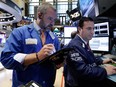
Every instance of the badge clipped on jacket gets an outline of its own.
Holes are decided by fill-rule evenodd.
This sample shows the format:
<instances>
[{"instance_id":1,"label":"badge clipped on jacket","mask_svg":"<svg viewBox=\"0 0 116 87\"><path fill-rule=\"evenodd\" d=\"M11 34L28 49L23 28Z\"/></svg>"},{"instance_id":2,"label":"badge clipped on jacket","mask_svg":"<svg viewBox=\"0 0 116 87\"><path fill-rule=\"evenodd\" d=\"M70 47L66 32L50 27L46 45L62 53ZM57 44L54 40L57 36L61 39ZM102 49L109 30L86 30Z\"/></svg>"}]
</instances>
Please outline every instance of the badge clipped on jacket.
<instances>
[{"instance_id":1,"label":"badge clipped on jacket","mask_svg":"<svg viewBox=\"0 0 116 87\"><path fill-rule=\"evenodd\" d=\"M33 44L37 45L37 39L35 38L27 38L29 39L25 39L25 43L28 44Z\"/></svg>"}]
</instances>

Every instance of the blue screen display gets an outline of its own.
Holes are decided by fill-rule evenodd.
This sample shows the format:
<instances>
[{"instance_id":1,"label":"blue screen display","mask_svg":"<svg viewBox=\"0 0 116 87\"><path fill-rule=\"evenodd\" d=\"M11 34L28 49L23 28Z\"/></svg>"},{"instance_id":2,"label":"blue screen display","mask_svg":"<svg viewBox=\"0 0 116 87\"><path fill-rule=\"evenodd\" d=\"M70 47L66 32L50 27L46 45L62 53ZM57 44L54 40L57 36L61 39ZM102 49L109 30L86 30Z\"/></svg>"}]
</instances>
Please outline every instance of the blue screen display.
<instances>
[{"instance_id":1,"label":"blue screen display","mask_svg":"<svg viewBox=\"0 0 116 87\"><path fill-rule=\"evenodd\" d=\"M88 15L88 13L93 7L95 3L94 4L94 0L79 0L79 4L81 12L82 12L82 15Z\"/></svg>"}]
</instances>

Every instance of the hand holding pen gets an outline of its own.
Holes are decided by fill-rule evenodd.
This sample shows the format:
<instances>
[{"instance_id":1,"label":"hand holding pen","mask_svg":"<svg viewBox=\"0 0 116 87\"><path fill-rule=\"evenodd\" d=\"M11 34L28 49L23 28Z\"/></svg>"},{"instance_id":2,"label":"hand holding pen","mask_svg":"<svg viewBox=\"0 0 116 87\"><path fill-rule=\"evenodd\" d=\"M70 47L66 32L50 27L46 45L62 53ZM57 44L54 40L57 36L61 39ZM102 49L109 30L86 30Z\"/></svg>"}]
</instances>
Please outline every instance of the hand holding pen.
<instances>
[{"instance_id":1,"label":"hand holding pen","mask_svg":"<svg viewBox=\"0 0 116 87\"><path fill-rule=\"evenodd\" d=\"M54 53L55 52L55 48L53 44L47 44L43 46L41 50L37 53L39 60L41 60Z\"/></svg>"}]
</instances>

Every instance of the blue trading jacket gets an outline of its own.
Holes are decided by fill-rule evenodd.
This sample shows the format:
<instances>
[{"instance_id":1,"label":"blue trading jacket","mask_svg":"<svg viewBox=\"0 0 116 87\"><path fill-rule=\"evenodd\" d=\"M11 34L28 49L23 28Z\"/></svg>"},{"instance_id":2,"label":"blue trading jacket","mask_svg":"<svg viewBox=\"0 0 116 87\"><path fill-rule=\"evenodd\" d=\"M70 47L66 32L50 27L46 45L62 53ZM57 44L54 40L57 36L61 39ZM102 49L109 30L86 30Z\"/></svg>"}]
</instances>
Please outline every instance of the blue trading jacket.
<instances>
[{"instance_id":1,"label":"blue trading jacket","mask_svg":"<svg viewBox=\"0 0 116 87\"><path fill-rule=\"evenodd\" d=\"M102 82L107 76L106 70L98 65L102 64L102 60L99 58L95 58L91 50L90 51L86 44L82 41L78 35L68 44L68 47L72 47L75 49L71 51L70 51L66 59L66 66L64 68L64 75L66 79L66 83L70 85L72 86L70 87L75 87L79 85L79 87L95 87L96 84L100 84L100 82Z\"/></svg>"},{"instance_id":2,"label":"blue trading jacket","mask_svg":"<svg viewBox=\"0 0 116 87\"><path fill-rule=\"evenodd\" d=\"M36 52L40 51L40 50L42 47L41 41L39 35L39 34L36 30L35 28L34 30L33 22L32 24L23 26L13 30L13 31L7 40L6 44L5 45L4 49L1 54L1 59L0 57L1 62L4 66L5 68L9 69L13 69L13 87L17 87L22 84L25 84L32 80L42 85L42 87L53 87L54 81L55 79L56 69L55 69L53 64L49 61L44 63L40 65L37 63L30 65L27 67L25 67L20 63L13 59L14 55L17 53L23 53L27 54ZM59 50L60 46L59 42L57 37L55 35L55 39L52 39L50 35L50 33L49 35L47 31L46 34L46 44L51 43L53 43L55 47L56 50ZM37 44L26 44L25 40L29 38L36 38L37 40Z\"/></svg>"}]
</instances>

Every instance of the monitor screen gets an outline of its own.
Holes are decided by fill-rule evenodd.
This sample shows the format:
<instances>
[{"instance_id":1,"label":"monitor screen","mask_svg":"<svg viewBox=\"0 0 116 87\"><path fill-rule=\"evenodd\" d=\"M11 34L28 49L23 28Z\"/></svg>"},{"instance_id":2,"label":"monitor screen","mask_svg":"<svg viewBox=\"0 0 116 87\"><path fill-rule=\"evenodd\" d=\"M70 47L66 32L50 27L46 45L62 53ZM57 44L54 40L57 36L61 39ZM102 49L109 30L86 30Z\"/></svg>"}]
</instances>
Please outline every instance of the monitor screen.
<instances>
[{"instance_id":1,"label":"monitor screen","mask_svg":"<svg viewBox=\"0 0 116 87\"><path fill-rule=\"evenodd\" d=\"M71 32L76 31L77 31L77 27L71 26L65 26L64 29L64 37L71 37Z\"/></svg>"},{"instance_id":2,"label":"monitor screen","mask_svg":"<svg viewBox=\"0 0 116 87\"><path fill-rule=\"evenodd\" d=\"M95 0L95 16L98 17L96 16L101 17L108 17L111 18L109 17L115 18L116 17L116 13L114 12L116 7L116 0Z\"/></svg>"},{"instance_id":3,"label":"monitor screen","mask_svg":"<svg viewBox=\"0 0 116 87\"><path fill-rule=\"evenodd\" d=\"M71 38L71 34L73 31L77 31L77 27L71 26L65 26L64 29L64 45L66 45L70 42Z\"/></svg>"},{"instance_id":4,"label":"monitor screen","mask_svg":"<svg viewBox=\"0 0 116 87\"><path fill-rule=\"evenodd\" d=\"M113 38L116 38L116 31L113 31Z\"/></svg>"},{"instance_id":5,"label":"monitor screen","mask_svg":"<svg viewBox=\"0 0 116 87\"><path fill-rule=\"evenodd\" d=\"M105 52L109 52L109 37L93 37L90 41L89 43L92 50L94 51Z\"/></svg>"},{"instance_id":6,"label":"monitor screen","mask_svg":"<svg viewBox=\"0 0 116 87\"><path fill-rule=\"evenodd\" d=\"M109 22L104 22L100 23L96 23L94 29L94 36L100 37L101 36L109 36Z\"/></svg>"},{"instance_id":7,"label":"monitor screen","mask_svg":"<svg viewBox=\"0 0 116 87\"><path fill-rule=\"evenodd\" d=\"M64 45L66 45L70 42L71 38L65 38L64 41Z\"/></svg>"},{"instance_id":8,"label":"monitor screen","mask_svg":"<svg viewBox=\"0 0 116 87\"><path fill-rule=\"evenodd\" d=\"M80 8L81 11L83 16L88 16L89 12L93 9L95 2L94 4L94 0L79 0L79 4Z\"/></svg>"}]
</instances>

